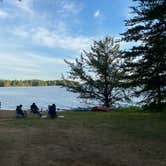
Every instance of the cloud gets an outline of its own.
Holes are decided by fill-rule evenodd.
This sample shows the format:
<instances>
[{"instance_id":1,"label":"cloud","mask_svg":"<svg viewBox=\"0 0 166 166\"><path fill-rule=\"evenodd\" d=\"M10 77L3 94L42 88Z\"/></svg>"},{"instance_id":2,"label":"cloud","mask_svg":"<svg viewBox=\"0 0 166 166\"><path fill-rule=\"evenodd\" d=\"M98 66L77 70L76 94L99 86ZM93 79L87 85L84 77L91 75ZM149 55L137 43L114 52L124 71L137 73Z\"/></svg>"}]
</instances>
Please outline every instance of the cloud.
<instances>
[{"instance_id":1,"label":"cloud","mask_svg":"<svg viewBox=\"0 0 166 166\"><path fill-rule=\"evenodd\" d=\"M76 36L62 34L62 33L60 34L56 31L49 31L51 30L44 28L38 27L36 28L29 29L23 28L17 28L13 31L12 29L12 33L23 39L28 40L34 42L34 44L36 44L47 47L54 48L60 48L75 51L79 52L85 49L88 49L92 41L92 37Z\"/></svg>"},{"instance_id":2,"label":"cloud","mask_svg":"<svg viewBox=\"0 0 166 166\"><path fill-rule=\"evenodd\" d=\"M101 16L101 14L100 10L97 10L95 11L93 16L95 17L93 18L97 18Z\"/></svg>"},{"instance_id":3,"label":"cloud","mask_svg":"<svg viewBox=\"0 0 166 166\"><path fill-rule=\"evenodd\" d=\"M1 10L0 11L0 18L5 18L9 17L9 16L8 12Z\"/></svg>"},{"instance_id":4,"label":"cloud","mask_svg":"<svg viewBox=\"0 0 166 166\"><path fill-rule=\"evenodd\" d=\"M4 4L10 9L10 13L11 15L11 11L13 16L18 17L27 17L29 20L29 17L36 18L36 17L39 19L36 19L37 23L40 19L44 19L40 17L45 17L47 22L49 21L48 18L51 19L49 18L56 20L57 17L59 21L60 18L65 18L65 19L69 17L73 17L83 10L83 4L78 1L72 0L51 0L47 1L35 0L22 0L21 2L17 0L9 0L11 1L8 1ZM50 17L51 14L54 17ZM72 19L71 20L72 22Z\"/></svg>"},{"instance_id":5,"label":"cloud","mask_svg":"<svg viewBox=\"0 0 166 166\"><path fill-rule=\"evenodd\" d=\"M10 51L6 52L0 53L0 75L7 79L32 79L36 78L41 79L60 79L62 73L65 74L67 70L67 66L64 61L63 59L55 57L49 57L45 55L38 54L31 52L11 52Z\"/></svg>"},{"instance_id":6,"label":"cloud","mask_svg":"<svg viewBox=\"0 0 166 166\"><path fill-rule=\"evenodd\" d=\"M30 24L30 20L32 25L34 20L38 20L40 19L36 19L40 16L39 15L36 10L35 12L34 5L34 0L22 0L21 2L17 0L11 0L9 1L5 1L3 5L3 9L5 9L5 11L0 10L0 18L3 17L8 18L5 20L7 20L5 24L9 24L7 25L11 27L13 23L14 24L17 25L18 23L21 24ZM14 22L8 22L8 20L12 21ZM40 17L41 19L41 16Z\"/></svg>"},{"instance_id":7,"label":"cloud","mask_svg":"<svg viewBox=\"0 0 166 166\"><path fill-rule=\"evenodd\" d=\"M3 52L5 53L0 53L0 62L1 70L10 69L12 73L13 70L21 71L21 70L28 73L28 72L33 73L31 72L36 73L38 73L39 72L38 67L38 65L34 64L32 60L27 57L28 56L23 57L23 55L17 53L17 54L12 53L8 52L10 53Z\"/></svg>"},{"instance_id":8,"label":"cloud","mask_svg":"<svg viewBox=\"0 0 166 166\"><path fill-rule=\"evenodd\" d=\"M78 19L77 15L83 8L82 4L79 2L71 0L70 1L66 0L58 0L54 1L42 2L36 9L35 4L39 4L40 0L26 0L21 2L13 0L8 2L11 7L11 11L12 19L15 20L15 24L10 25L6 25L10 31L16 35L15 37L19 37L17 41L25 42L23 40L27 41L31 41L31 45L37 45L46 47L51 48L60 48L79 52L84 49L88 48L91 42L91 38L79 35L76 36L72 31L72 27L75 26L75 21L73 21ZM51 7L56 8L54 13ZM54 15L54 18L48 16L53 15ZM47 4L46 8L42 7ZM51 8L49 12L49 7ZM42 10L44 12L41 12L41 8ZM67 18L70 17L70 21L69 18Z\"/></svg>"},{"instance_id":9,"label":"cloud","mask_svg":"<svg viewBox=\"0 0 166 166\"><path fill-rule=\"evenodd\" d=\"M64 74L68 69L63 59L56 57L70 57L74 58L80 55L80 51L84 49L86 50L91 46L92 40L97 37L80 35L79 28L77 32L75 29L79 23L79 14L82 10L83 6L80 1L70 0L52 0L48 1L34 0L22 0L20 3L16 0L9 0L4 3L5 8L2 10L0 10L0 18L8 18L0 23L0 33L1 37L0 42L0 77L11 79L16 78L26 79L27 78L35 78L48 79L59 78L62 73ZM53 57L51 56L56 55Z\"/></svg>"},{"instance_id":10,"label":"cloud","mask_svg":"<svg viewBox=\"0 0 166 166\"><path fill-rule=\"evenodd\" d=\"M18 9L19 9L29 14L34 14L33 5L34 0L24 0L20 2L21 1L15 0L14 1L10 1L10 3Z\"/></svg>"},{"instance_id":11,"label":"cloud","mask_svg":"<svg viewBox=\"0 0 166 166\"><path fill-rule=\"evenodd\" d=\"M63 0L59 0L61 1L57 1L58 6L59 8L58 12L62 14L68 15L69 13L69 15L74 14L78 14L82 9L83 8L81 4L79 3L77 3L73 1Z\"/></svg>"}]
</instances>

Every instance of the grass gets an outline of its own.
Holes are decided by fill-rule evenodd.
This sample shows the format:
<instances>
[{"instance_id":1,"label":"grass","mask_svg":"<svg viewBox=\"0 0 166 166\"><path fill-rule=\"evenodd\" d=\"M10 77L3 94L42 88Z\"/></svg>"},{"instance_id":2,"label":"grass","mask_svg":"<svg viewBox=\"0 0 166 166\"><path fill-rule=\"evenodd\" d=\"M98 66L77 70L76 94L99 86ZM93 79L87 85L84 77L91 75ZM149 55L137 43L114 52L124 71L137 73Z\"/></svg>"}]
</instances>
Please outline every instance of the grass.
<instances>
[{"instance_id":1,"label":"grass","mask_svg":"<svg viewBox=\"0 0 166 166\"><path fill-rule=\"evenodd\" d=\"M152 113L146 112L142 113L137 111L123 111L121 112L112 112L108 113L98 112L65 112L59 113L66 117L63 119L57 119L53 120L49 119L39 119L36 117L32 117L25 119L18 119L14 118L14 114L6 112L6 113L0 113L0 165L11 166L69 166L85 166L83 165L92 166L104 166L108 165L113 166L166 166L166 113ZM5 119L4 114L7 115Z\"/></svg>"}]
</instances>

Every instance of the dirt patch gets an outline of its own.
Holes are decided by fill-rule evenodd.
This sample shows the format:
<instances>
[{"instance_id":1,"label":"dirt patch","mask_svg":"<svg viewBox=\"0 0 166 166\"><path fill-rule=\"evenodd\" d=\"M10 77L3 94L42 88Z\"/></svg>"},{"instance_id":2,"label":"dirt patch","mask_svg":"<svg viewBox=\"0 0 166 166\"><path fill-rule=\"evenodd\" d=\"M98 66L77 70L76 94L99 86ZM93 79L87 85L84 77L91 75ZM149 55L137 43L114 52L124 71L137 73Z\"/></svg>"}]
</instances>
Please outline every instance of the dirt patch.
<instances>
[{"instance_id":1,"label":"dirt patch","mask_svg":"<svg viewBox=\"0 0 166 166\"><path fill-rule=\"evenodd\" d=\"M16 115L15 111L14 111L0 110L0 119L14 118Z\"/></svg>"}]
</instances>

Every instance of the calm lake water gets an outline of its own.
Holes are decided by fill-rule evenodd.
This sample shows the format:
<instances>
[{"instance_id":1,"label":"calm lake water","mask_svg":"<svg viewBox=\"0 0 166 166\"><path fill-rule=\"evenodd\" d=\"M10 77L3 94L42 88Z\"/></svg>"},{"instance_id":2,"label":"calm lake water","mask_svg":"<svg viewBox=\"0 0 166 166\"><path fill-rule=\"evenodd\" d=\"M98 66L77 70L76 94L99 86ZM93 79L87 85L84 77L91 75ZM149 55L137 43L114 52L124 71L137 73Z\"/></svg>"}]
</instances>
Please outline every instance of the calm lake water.
<instances>
[{"instance_id":1,"label":"calm lake water","mask_svg":"<svg viewBox=\"0 0 166 166\"><path fill-rule=\"evenodd\" d=\"M23 105L23 109L29 109L30 105L34 102L38 105L40 109L47 109L48 105L55 103L57 106L57 108L61 108L66 109L80 107L87 107L87 105L81 100L77 98L78 96L78 94L72 93L65 90L67 89L57 86L52 86L46 87L48 86L45 86L41 87L0 87L0 95L1 109L11 109L11 110L16 108L16 105L20 105L21 104Z\"/></svg>"},{"instance_id":2,"label":"calm lake water","mask_svg":"<svg viewBox=\"0 0 166 166\"><path fill-rule=\"evenodd\" d=\"M44 86L42 87L0 87L0 95L1 109L8 109L12 110L16 108L16 104L17 105L23 104L23 109L29 109L30 105L34 102L38 105L40 109L46 110L48 107L48 105L55 103L57 106L57 108L66 109L68 109L80 107L87 107L91 105L85 104L85 101L82 100L77 98L78 94L73 93L66 90L67 89L62 87L56 86ZM130 103L126 103L120 103L120 105L124 106L133 105L134 103L135 102ZM134 102L138 99L133 99Z\"/></svg>"}]
</instances>

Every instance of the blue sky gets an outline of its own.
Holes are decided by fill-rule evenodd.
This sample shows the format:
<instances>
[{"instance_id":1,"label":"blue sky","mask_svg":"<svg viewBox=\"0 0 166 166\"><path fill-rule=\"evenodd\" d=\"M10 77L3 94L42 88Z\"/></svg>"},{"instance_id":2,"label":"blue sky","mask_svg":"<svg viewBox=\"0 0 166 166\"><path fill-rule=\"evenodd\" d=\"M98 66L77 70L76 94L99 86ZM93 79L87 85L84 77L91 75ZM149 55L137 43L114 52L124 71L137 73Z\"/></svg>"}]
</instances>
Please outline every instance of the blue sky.
<instances>
[{"instance_id":1,"label":"blue sky","mask_svg":"<svg viewBox=\"0 0 166 166\"><path fill-rule=\"evenodd\" d=\"M80 55L82 49L88 49L94 39L95 40L102 39L106 34L117 38L125 29L123 20L129 18L129 7L133 4L131 0L22 0L22 2L18 2L17 0L3 0L5 1L0 3L0 79L45 79L43 80L52 79L60 79L62 74L66 74L69 69L67 65L64 63L64 59L71 60L71 61ZM126 46L122 43L124 48Z\"/></svg>"}]
</instances>

